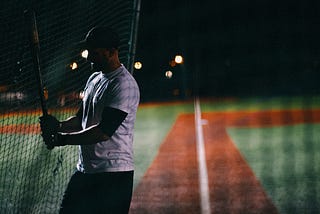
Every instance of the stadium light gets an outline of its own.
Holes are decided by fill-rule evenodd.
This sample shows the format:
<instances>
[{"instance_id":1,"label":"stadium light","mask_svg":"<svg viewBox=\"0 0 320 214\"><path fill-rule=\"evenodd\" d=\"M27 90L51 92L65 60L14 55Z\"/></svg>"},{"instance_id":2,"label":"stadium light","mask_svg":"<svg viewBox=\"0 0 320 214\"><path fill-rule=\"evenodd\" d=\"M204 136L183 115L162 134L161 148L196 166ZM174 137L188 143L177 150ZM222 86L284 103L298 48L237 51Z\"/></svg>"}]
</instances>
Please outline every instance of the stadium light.
<instances>
[{"instance_id":1,"label":"stadium light","mask_svg":"<svg viewBox=\"0 0 320 214\"><path fill-rule=\"evenodd\" d=\"M174 61L178 64L182 64L184 60L182 56L180 55L176 55Z\"/></svg>"},{"instance_id":2,"label":"stadium light","mask_svg":"<svg viewBox=\"0 0 320 214\"><path fill-rule=\"evenodd\" d=\"M170 79L170 77L171 79L173 74L172 71L169 70L165 72L165 74L166 78Z\"/></svg>"},{"instance_id":3,"label":"stadium light","mask_svg":"<svg viewBox=\"0 0 320 214\"><path fill-rule=\"evenodd\" d=\"M81 57L85 58L86 60L88 56L88 50L83 50L81 53Z\"/></svg>"},{"instance_id":4,"label":"stadium light","mask_svg":"<svg viewBox=\"0 0 320 214\"><path fill-rule=\"evenodd\" d=\"M78 64L76 62L72 62L70 65L71 70L76 70L78 68Z\"/></svg>"},{"instance_id":5,"label":"stadium light","mask_svg":"<svg viewBox=\"0 0 320 214\"><path fill-rule=\"evenodd\" d=\"M84 97L84 91L80 91L79 94L79 99L83 99Z\"/></svg>"},{"instance_id":6,"label":"stadium light","mask_svg":"<svg viewBox=\"0 0 320 214\"><path fill-rule=\"evenodd\" d=\"M140 70L142 67L142 63L138 61L134 63L134 68L138 70Z\"/></svg>"}]
</instances>

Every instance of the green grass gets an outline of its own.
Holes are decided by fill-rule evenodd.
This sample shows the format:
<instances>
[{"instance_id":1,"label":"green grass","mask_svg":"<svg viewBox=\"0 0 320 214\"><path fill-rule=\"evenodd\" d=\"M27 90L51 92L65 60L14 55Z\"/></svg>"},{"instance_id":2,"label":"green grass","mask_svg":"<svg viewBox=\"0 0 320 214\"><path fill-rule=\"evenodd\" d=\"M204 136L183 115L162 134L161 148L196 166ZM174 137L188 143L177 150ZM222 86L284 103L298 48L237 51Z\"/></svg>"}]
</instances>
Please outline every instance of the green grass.
<instances>
[{"instance_id":1,"label":"green grass","mask_svg":"<svg viewBox=\"0 0 320 214\"><path fill-rule=\"evenodd\" d=\"M2 144L0 148L0 184L0 209L2 213L37 213L36 210L41 209L40 213L51 213L59 207L65 187L71 174L74 170L74 165L77 159L76 153L78 148L69 146L62 149L58 148L50 151L45 148L39 135L29 134L8 134L0 136L2 140L5 137L10 140L11 144ZM59 162L62 156L62 162Z\"/></svg>"},{"instance_id":2,"label":"green grass","mask_svg":"<svg viewBox=\"0 0 320 214\"><path fill-rule=\"evenodd\" d=\"M302 125L297 125L267 128L229 128L228 132L231 137L253 170L255 174L262 184L266 191L281 213L295 214L296 213L317 213L320 208L320 182L319 178L320 174L320 124L315 125L306 124Z\"/></svg>"}]
</instances>

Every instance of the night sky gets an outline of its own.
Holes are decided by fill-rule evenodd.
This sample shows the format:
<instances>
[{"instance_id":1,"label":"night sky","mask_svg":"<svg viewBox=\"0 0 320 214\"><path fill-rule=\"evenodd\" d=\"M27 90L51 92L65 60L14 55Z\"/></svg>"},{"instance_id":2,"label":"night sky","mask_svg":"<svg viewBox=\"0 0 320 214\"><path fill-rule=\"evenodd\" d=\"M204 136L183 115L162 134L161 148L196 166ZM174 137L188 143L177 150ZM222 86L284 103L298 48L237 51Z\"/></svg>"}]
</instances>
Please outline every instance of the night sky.
<instances>
[{"instance_id":1,"label":"night sky","mask_svg":"<svg viewBox=\"0 0 320 214\"><path fill-rule=\"evenodd\" d=\"M135 59L142 62L143 66L141 70L135 70L134 75L141 89L141 102L147 101L192 98L194 94L211 97L237 96L318 95L320 91L318 81L320 74L320 1L316 0L278 0L216 0L212 1L176 0L141 0L141 6ZM57 66L51 66L58 71L48 76L56 79L48 82L59 85L65 70L64 58L58 58L63 51L63 44L72 41L78 41L92 24L100 20L93 16L93 11L89 6L98 5L98 0L95 5L85 1L77 5L80 12L69 18L67 9L65 15L61 15L62 8L73 7L73 4L60 3L51 7L51 15L38 13L41 44L43 49L50 45L47 53L43 52L41 57L43 73L52 72L44 62L46 58L57 57ZM13 82L30 83L27 73L31 68L25 66L19 74L19 67L24 63L17 65L20 55L27 57L26 39L23 35L23 5L16 11L14 2L5 2L12 7L12 11L6 10L9 15L0 15L0 23L5 23L3 31L8 33L1 34L3 47L1 64L2 68L0 85L9 85ZM67 30L68 26L62 23L71 23L75 20L81 24L81 29L73 24L69 24L75 32L69 35L67 40L60 40L63 34L60 29ZM184 57L184 64L171 67L169 63L177 53ZM171 79L166 78L165 73L168 69L174 73ZM46 3L41 1L40 10L50 6ZM87 15L90 11L90 20L81 13ZM77 77L85 79L81 75L73 74ZM20 90L15 84L14 89ZM12 75L12 70L17 72ZM76 78L71 78L76 82Z\"/></svg>"},{"instance_id":2,"label":"night sky","mask_svg":"<svg viewBox=\"0 0 320 214\"><path fill-rule=\"evenodd\" d=\"M320 48L320 19L319 15L320 3L316 1L274 1L270 0L250 1L229 0L207 1L142 1L139 28L136 60L143 61L143 69L134 72L143 93L143 99L170 97L177 88L180 92L179 97L185 97L184 91L191 91L195 94L195 81L199 76L199 94L205 96L232 96L287 95L316 94L320 91L317 82L319 78ZM169 62L175 54L182 54L185 58L185 63L170 69ZM164 77L164 72L169 69L173 70L173 78L169 80Z\"/></svg>"}]
</instances>

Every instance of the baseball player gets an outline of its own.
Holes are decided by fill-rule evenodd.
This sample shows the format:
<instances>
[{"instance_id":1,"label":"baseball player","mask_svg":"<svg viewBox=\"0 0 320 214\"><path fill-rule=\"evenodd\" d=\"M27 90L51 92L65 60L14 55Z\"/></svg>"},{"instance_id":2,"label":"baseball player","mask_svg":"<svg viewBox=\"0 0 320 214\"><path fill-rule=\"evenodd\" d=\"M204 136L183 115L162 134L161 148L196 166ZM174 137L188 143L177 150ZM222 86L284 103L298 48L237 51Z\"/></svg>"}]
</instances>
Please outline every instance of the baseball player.
<instances>
[{"instance_id":1,"label":"baseball player","mask_svg":"<svg viewBox=\"0 0 320 214\"><path fill-rule=\"evenodd\" d=\"M120 62L118 54L118 49L120 41L119 37L110 27L95 27L89 31L84 40L80 43L83 49L89 50L87 60L91 63L95 71L88 79L84 89L84 96L80 107L76 115L64 121L59 121L51 115L40 117L42 136L46 145L51 148L58 146L71 145L79 145L79 159L76 171L71 178L65 192L61 206L60 213L128 213L132 195L134 166L133 157L133 131L140 94L138 86L134 78Z\"/></svg>"}]
</instances>

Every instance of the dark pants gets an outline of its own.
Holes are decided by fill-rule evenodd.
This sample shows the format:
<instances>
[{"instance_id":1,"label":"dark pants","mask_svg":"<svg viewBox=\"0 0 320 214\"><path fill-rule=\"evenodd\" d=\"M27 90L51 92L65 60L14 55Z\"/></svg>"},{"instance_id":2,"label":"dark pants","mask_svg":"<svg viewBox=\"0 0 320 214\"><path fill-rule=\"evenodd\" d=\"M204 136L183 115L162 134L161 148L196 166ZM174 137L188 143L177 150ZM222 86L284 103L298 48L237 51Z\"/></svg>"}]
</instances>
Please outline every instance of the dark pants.
<instances>
[{"instance_id":1,"label":"dark pants","mask_svg":"<svg viewBox=\"0 0 320 214\"><path fill-rule=\"evenodd\" d=\"M129 210L132 195L133 181L133 170L128 172L106 172L102 173L88 174L77 172L72 176L64 195L60 210L60 214L74 214L72 213L80 214L84 213L91 214L109 214L107 213L116 214L127 214Z\"/></svg>"}]
</instances>

